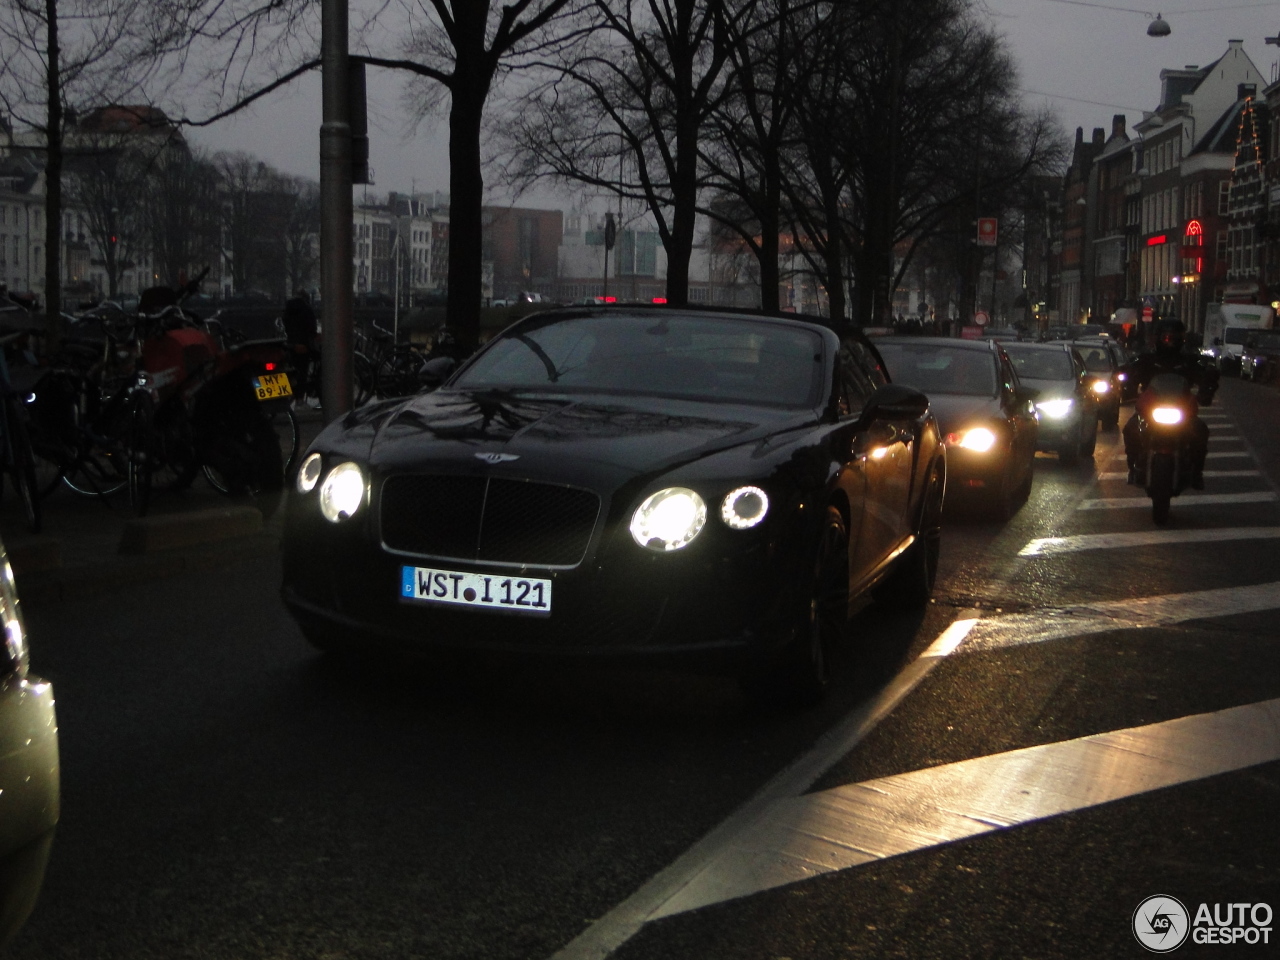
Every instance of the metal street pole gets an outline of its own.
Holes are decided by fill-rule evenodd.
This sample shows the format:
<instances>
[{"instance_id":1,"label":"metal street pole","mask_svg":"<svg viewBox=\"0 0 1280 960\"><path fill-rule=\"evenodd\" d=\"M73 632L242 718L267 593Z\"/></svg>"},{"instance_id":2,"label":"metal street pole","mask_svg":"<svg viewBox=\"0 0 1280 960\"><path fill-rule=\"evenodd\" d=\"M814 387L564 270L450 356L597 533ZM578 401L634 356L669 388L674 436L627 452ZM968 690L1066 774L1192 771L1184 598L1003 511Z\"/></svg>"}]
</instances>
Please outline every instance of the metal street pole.
<instances>
[{"instance_id":1,"label":"metal street pole","mask_svg":"<svg viewBox=\"0 0 1280 960\"><path fill-rule=\"evenodd\" d=\"M322 0L322 125L320 131L321 224L321 282L323 323L321 339L321 402L326 422L346 414L352 407L353 297L352 290L352 149L349 86L348 29L348 0Z\"/></svg>"}]
</instances>

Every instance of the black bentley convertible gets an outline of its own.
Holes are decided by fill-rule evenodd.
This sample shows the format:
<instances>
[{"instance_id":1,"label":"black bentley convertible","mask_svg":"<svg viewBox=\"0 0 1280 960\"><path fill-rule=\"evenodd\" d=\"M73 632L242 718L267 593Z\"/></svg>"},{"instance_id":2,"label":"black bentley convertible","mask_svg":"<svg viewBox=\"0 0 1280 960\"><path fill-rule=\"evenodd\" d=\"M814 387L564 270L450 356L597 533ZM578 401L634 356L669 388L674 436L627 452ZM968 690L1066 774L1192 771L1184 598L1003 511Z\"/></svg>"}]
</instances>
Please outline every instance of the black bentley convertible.
<instances>
[{"instance_id":1,"label":"black bentley convertible","mask_svg":"<svg viewBox=\"0 0 1280 960\"><path fill-rule=\"evenodd\" d=\"M854 602L865 595L911 608L927 604L936 570L945 475L944 448L924 394L889 382L879 356L866 338L815 323L743 313L638 307L568 308L527 317L492 340L433 392L364 406L326 427L307 452L288 500L283 551L283 598L311 644L345 654L375 643L409 651L648 659L735 673L753 695L815 700L821 695Z\"/></svg>"}]
</instances>

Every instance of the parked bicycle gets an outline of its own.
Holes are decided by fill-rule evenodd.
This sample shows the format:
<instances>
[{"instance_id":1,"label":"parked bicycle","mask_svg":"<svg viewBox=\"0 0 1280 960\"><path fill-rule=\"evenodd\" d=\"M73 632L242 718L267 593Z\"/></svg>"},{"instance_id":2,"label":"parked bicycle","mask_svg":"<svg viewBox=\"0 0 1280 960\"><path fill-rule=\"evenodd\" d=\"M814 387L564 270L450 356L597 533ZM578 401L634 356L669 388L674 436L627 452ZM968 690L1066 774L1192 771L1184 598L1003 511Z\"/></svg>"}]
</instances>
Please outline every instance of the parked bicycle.
<instances>
[{"instance_id":1,"label":"parked bicycle","mask_svg":"<svg viewBox=\"0 0 1280 960\"><path fill-rule=\"evenodd\" d=\"M2 438L3 474L19 498L30 530L35 533L40 531L42 523L41 508L35 468L35 458L27 426L27 413L19 391L15 388L10 376L8 355L25 344L30 331L21 330L0 335L0 434Z\"/></svg>"}]
</instances>

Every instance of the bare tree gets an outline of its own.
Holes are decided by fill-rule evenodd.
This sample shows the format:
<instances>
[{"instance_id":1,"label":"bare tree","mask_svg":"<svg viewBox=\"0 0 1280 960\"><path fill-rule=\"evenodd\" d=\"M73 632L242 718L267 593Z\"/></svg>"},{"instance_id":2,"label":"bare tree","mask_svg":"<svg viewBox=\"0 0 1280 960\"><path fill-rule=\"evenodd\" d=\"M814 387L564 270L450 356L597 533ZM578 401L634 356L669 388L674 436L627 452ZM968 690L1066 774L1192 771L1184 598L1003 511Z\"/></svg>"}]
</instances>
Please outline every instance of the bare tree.
<instances>
[{"instance_id":1,"label":"bare tree","mask_svg":"<svg viewBox=\"0 0 1280 960\"><path fill-rule=\"evenodd\" d=\"M183 32L174 17L179 7L142 0L8 0L0 6L0 101L6 111L37 134L37 147L45 152L46 193L45 298L50 343L57 343L61 302L61 257L63 138L68 105L78 110L117 100L136 91L152 76Z\"/></svg>"},{"instance_id":2,"label":"bare tree","mask_svg":"<svg viewBox=\"0 0 1280 960\"><path fill-rule=\"evenodd\" d=\"M319 256L318 241L320 226L320 196L318 183L302 178L289 178L284 186L289 202L283 237L287 286L290 293L313 287L318 281Z\"/></svg>"},{"instance_id":3,"label":"bare tree","mask_svg":"<svg viewBox=\"0 0 1280 960\"><path fill-rule=\"evenodd\" d=\"M120 134L80 133L67 161L66 199L69 205L80 211L85 220L90 240L102 254L101 264L107 279L107 298L114 299L121 294L121 280L125 271L133 268L149 247L143 207L146 195L147 159L144 153L124 146Z\"/></svg>"}]
</instances>

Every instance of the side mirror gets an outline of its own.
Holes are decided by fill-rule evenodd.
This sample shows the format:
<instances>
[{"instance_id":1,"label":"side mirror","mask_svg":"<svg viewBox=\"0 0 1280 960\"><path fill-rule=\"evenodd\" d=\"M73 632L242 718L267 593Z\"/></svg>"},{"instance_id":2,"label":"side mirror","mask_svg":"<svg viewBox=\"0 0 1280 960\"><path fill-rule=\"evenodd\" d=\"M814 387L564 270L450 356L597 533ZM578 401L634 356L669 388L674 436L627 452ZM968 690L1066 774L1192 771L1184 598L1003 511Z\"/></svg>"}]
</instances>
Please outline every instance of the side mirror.
<instances>
[{"instance_id":1,"label":"side mirror","mask_svg":"<svg viewBox=\"0 0 1280 960\"><path fill-rule=\"evenodd\" d=\"M420 386L425 389L433 389L441 385L453 371L458 363L451 357L444 356L434 358L425 362L419 372Z\"/></svg>"},{"instance_id":2,"label":"side mirror","mask_svg":"<svg viewBox=\"0 0 1280 960\"><path fill-rule=\"evenodd\" d=\"M864 427L876 420L915 420L925 415L930 407L927 396L919 391L901 384L887 384L876 389L867 402L859 419L859 426Z\"/></svg>"}]
</instances>

